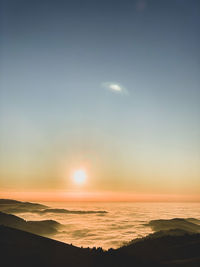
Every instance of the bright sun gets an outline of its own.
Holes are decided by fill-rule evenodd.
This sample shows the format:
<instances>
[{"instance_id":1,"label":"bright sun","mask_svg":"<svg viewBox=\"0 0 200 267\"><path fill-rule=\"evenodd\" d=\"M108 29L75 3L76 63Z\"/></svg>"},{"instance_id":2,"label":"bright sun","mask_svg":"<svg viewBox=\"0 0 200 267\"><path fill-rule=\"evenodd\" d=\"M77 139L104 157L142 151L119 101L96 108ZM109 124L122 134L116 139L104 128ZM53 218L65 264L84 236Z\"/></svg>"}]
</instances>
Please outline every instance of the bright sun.
<instances>
[{"instance_id":1,"label":"bright sun","mask_svg":"<svg viewBox=\"0 0 200 267\"><path fill-rule=\"evenodd\" d=\"M85 170L81 169L77 170L73 173L73 179L76 184L80 185L84 183L87 177Z\"/></svg>"}]
</instances>

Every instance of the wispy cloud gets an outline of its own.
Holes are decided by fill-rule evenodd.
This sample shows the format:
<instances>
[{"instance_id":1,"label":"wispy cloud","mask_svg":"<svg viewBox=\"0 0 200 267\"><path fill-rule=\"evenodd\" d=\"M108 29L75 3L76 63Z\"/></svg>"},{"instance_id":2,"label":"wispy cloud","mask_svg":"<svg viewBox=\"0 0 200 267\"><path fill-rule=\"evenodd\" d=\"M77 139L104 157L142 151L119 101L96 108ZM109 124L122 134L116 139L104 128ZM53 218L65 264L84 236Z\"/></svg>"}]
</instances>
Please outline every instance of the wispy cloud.
<instances>
[{"instance_id":1,"label":"wispy cloud","mask_svg":"<svg viewBox=\"0 0 200 267\"><path fill-rule=\"evenodd\" d=\"M127 94L128 92L126 88L120 84L115 82L105 82L104 84L103 82L103 87L115 93L123 94Z\"/></svg>"}]
</instances>

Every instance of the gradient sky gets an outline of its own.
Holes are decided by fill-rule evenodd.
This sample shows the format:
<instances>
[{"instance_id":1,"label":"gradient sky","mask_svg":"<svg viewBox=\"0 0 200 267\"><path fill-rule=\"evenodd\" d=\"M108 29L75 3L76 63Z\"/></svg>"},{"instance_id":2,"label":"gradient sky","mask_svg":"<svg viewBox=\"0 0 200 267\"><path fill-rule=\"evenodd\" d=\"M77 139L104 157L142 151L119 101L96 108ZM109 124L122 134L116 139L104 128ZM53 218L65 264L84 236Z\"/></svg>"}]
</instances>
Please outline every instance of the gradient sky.
<instances>
[{"instance_id":1,"label":"gradient sky","mask_svg":"<svg viewBox=\"0 0 200 267\"><path fill-rule=\"evenodd\" d=\"M199 54L200 40L199 30L200 22L200 0L118 0L62 0L0 0L1 23L0 30L0 128L0 192L2 196L21 196L22 193L38 197L50 195L52 199L64 199L69 196L89 194L93 198L105 195L111 199L135 199L162 198L162 196L185 200L200 199L200 58ZM71 182L70 173L79 168L84 168L88 175L87 182L80 189Z\"/></svg>"}]
</instances>

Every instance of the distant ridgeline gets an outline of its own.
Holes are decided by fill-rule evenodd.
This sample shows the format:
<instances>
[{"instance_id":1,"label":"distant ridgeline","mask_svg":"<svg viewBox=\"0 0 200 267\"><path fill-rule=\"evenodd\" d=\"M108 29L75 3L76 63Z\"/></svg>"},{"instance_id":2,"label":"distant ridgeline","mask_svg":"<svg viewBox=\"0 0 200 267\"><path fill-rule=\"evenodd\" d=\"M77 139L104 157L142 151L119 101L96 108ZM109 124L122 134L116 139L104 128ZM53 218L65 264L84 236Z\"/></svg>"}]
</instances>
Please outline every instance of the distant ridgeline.
<instances>
[{"instance_id":1,"label":"distant ridgeline","mask_svg":"<svg viewBox=\"0 0 200 267\"><path fill-rule=\"evenodd\" d=\"M17 213L25 213L29 212L34 213L41 213L39 214L46 213L57 213L80 214L100 214L107 213L107 211L97 210L98 211L92 210L93 211L87 210L76 210L58 209L54 209L50 208L47 206L36 203L24 202L22 202L14 200L0 199L0 211L8 213L16 214Z\"/></svg>"}]
</instances>

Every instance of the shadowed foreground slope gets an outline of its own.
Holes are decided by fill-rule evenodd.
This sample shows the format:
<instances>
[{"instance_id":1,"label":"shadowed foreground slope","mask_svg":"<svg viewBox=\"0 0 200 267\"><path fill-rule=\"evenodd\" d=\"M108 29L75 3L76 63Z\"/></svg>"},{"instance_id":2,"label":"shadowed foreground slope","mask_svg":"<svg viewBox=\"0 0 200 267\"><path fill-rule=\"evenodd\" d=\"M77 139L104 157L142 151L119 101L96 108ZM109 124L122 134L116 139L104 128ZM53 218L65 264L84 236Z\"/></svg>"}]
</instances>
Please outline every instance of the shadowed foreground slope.
<instances>
[{"instance_id":1,"label":"shadowed foreground slope","mask_svg":"<svg viewBox=\"0 0 200 267\"><path fill-rule=\"evenodd\" d=\"M145 266L161 266L170 267L168 266L195 267L200 266L200 257L199 253L200 249L200 234L185 234L180 236L160 235L153 235L134 242L117 250L110 249L109 251L105 252L100 249L86 249L80 248L40 236L5 226L0 226L0 260L1 266L6 267L14 266L19 267L31 266L46 267L60 267L64 266L77 267L81 266L86 267L115 266L119 267L126 266L136 266L140 267Z\"/></svg>"},{"instance_id":2,"label":"shadowed foreground slope","mask_svg":"<svg viewBox=\"0 0 200 267\"><path fill-rule=\"evenodd\" d=\"M29 266L36 266L40 267L45 266L81 266L83 262L88 262L88 266L91 266L90 261L90 257L88 257L88 253L81 249L70 245L47 238L43 237L30 233L16 229L4 226L0 226L0 258L1 266L18 266L22 267Z\"/></svg>"}]
</instances>

